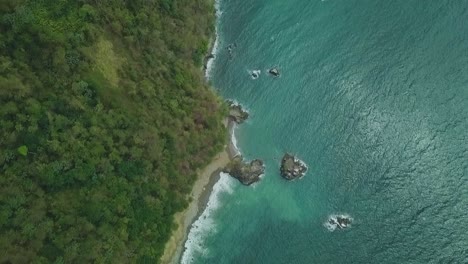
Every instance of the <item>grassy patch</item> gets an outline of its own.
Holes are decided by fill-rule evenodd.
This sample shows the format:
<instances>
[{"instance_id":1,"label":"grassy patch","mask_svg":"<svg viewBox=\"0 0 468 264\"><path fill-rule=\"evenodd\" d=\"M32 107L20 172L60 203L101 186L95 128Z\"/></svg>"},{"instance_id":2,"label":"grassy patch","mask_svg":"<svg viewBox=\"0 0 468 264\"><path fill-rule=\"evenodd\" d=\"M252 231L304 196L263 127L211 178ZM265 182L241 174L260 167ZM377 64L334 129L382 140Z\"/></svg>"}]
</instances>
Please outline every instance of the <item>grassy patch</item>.
<instances>
[{"instance_id":1,"label":"grassy patch","mask_svg":"<svg viewBox=\"0 0 468 264\"><path fill-rule=\"evenodd\" d=\"M122 64L125 60L121 58L117 57L114 51L113 45L111 41L104 39L99 39L96 43L94 48L91 50L94 50L94 54L93 58L95 63L95 67L101 72L106 79L114 88L118 88L119 78L118 72Z\"/></svg>"}]
</instances>

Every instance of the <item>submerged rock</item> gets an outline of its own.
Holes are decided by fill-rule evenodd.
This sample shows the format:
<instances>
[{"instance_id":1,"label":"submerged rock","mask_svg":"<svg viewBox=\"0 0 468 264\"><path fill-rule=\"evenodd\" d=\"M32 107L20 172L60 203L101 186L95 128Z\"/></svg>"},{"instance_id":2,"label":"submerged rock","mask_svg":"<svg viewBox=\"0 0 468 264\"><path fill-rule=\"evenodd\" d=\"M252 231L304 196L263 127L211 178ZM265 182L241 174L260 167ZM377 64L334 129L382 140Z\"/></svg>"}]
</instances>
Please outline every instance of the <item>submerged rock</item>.
<instances>
[{"instance_id":1,"label":"submerged rock","mask_svg":"<svg viewBox=\"0 0 468 264\"><path fill-rule=\"evenodd\" d=\"M244 122L249 116L249 113L243 109L241 105L232 101L228 100L227 102L229 106L229 118L238 124L240 124Z\"/></svg>"},{"instance_id":2,"label":"submerged rock","mask_svg":"<svg viewBox=\"0 0 468 264\"><path fill-rule=\"evenodd\" d=\"M263 161L256 159L248 163L244 162L243 157L239 155L234 157L230 163L224 168L223 172L227 173L233 177L237 179L243 184L248 186L260 180L260 176L263 174L265 169Z\"/></svg>"},{"instance_id":3,"label":"submerged rock","mask_svg":"<svg viewBox=\"0 0 468 264\"><path fill-rule=\"evenodd\" d=\"M278 69L277 68L273 68L269 70L269 73L274 76L277 77L281 76L280 75L280 73Z\"/></svg>"},{"instance_id":4,"label":"submerged rock","mask_svg":"<svg viewBox=\"0 0 468 264\"><path fill-rule=\"evenodd\" d=\"M298 159L294 156L288 153L286 153L283 157L282 159L280 171L282 177L288 180L292 180L298 178L303 177L307 171L307 167L304 162Z\"/></svg>"},{"instance_id":5,"label":"submerged rock","mask_svg":"<svg viewBox=\"0 0 468 264\"><path fill-rule=\"evenodd\" d=\"M232 60L234 56L233 57L233 53L234 49L238 46L237 45L236 43L232 43L228 45L226 49L227 49L229 56L229 60Z\"/></svg>"},{"instance_id":6,"label":"submerged rock","mask_svg":"<svg viewBox=\"0 0 468 264\"><path fill-rule=\"evenodd\" d=\"M260 76L261 72L260 70L253 70L251 73L251 75L252 79L256 79Z\"/></svg>"},{"instance_id":7,"label":"submerged rock","mask_svg":"<svg viewBox=\"0 0 468 264\"><path fill-rule=\"evenodd\" d=\"M235 47L236 49L237 45L236 43L231 43L227 46L226 50L227 48L228 52L232 52L234 49Z\"/></svg>"}]
</instances>

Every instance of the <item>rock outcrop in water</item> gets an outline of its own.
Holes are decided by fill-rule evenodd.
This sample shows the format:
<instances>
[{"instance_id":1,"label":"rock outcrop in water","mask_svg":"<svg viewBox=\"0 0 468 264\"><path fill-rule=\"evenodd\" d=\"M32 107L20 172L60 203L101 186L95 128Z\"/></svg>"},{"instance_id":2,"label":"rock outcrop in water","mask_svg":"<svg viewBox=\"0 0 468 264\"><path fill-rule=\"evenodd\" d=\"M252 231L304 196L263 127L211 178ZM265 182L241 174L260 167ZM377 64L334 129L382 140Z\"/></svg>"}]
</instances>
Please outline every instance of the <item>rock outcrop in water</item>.
<instances>
[{"instance_id":1,"label":"rock outcrop in water","mask_svg":"<svg viewBox=\"0 0 468 264\"><path fill-rule=\"evenodd\" d=\"M304 162L298 159L294 156L288 153L286 153L283 157L282 159L280 171L282 177L288 180L292 180L298 178L303 177L307 171L307 167Z\"/></svg>"},{"instance_id":2,"label":"rock outcrop in water","mask_svg":"<svg viewBox=\"0 0 468 264\"><path fill-rule=\"evenodd\" d=\"M334 231L336 228L341 229L345 229L350 227L353 219L350 216L346 215L331 215L325 225L330 231Z\"/></svg>"},{"instance_id":3,"label":"rock outcrop in water","mask_svg":"<svg viewBox=\"0 0 468 264\"><path fill-rule=\"evenodd\" d=\"M280 73L278 69L277 68L273 68L269 70L269 73L275 77L279 77L280 75Z\"/></svg>"},{"instance_id":4,"label":"rock outcrop in water","mask_svg":"<svg viewBox=\"0 0 468 264\"><path fill-rule=\"evenodd\" d=\"M244 122L249 116L249 113L243 109L241 105L232 101L228 100L227 102L229 106L229 118L238 124L240 124Z\"/></svg>"},{"instance_id":5,"label":"rock outcrop in water","mask_svg":"<svg viewBox=\"0 0 468 264\"><path fill-rule=\"evenodd\" d=\"M248 186L260 180L260 176L263 174L265 169L263 161L256 159L248 163L244 162L243 157L240 155L234 157L230 163L224 168L223 172L227 173L233 177L237 179L243 184Z\"/></svg>"}]
</instances>

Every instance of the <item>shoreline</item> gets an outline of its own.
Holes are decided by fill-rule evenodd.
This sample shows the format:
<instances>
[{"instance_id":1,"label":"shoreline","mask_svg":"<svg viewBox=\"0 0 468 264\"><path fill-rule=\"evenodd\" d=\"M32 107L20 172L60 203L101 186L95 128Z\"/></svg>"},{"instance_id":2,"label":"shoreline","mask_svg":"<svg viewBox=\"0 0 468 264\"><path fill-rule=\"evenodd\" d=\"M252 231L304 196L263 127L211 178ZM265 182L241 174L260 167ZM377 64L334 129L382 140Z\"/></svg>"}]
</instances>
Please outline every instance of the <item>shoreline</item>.
<instances>
[{"instance_id":1,"label":"shoreline","mask_svg":"<svg viewBox=\"0 0 468 264\"><path fill-rule=\"evenodd\" d=\"M177 229L173 230L170 238L166 243L162 257L160 259L160 263L165 264L176 264L180 262L183 254L190 230L195 222L205 210L212 192L215 184L219 181L221 172L228 164L239 152L233 141L235 122L228 117L225 117L224 124L227 130L228 141L221 152L218 153L207 166L200 171L189 196L191 199L188 206L183 211L179 212L174 215L174 221L177 225ZM209 38L208 52L205 56L201 70L207 82L210 80L210 74L213 62L216 57L218 46L218 33L216 27L214 34ZM218 18L218 5L217 0L214 0L213 3L215 7L216 17L216 21Z\"/></svg>"},{"instance_id":2,"label":"shoreline","mask_svg":"<svg viewBox=\"0 0 468 264\"><path fill-rule=\"evenodd\" d=\"M160 263L167 264L175 264L179 263L183 253L185 244L188 238L188 235L193 224L205 210L214 186L220 178L220 174L226 165L239 153L232 141L232 133L235 128L235 122L226 118L225 123L229 137L228 141L223 150L215 156L211 162L202 170L200 171L189 196L193 199L189 203L188 207L174 215L174 222L179 226L172 233L170 238L166 243L164 253L160 259Z\"/></svg>"},{"instance_id":3,"label":"shoreline","mask_svg":"<svg viewBox=\"0 0 468 264\"><path fill-rule=\"evenodd\" d=\"M224 150L221 152L200 172L191 192L190 196L192 199L189 203L188 207L182 211L175 214L174 221L178 225L177 229L173 230L171 237L166 244L164 252L160 262L166 264L178 263L179 260L183 252L183 248L192 224L204 210L214 185L219 178L219 175L223 168L229 163L230 159L226 146Z\"/></svg>"},{"instance_id":4,"label":"shoreline","mask_svg":"<svg viewBox=\"0 0 468 264\"><path fill-rule=\"evenodd\" d=\"M218 29L217 25L215 25L215 29L212 36L210 36L208 44L208 50L206 54L204 55L203 60L203 64L201 70L206 81L209 82L211 78L210 74L213 66L213 63L216 58L218 51L219 47L219 42ZM212 3L215 8L215 24L216 24L219 18L219 4L218 0L212 0Z\"/></svg>"}]
</instances>

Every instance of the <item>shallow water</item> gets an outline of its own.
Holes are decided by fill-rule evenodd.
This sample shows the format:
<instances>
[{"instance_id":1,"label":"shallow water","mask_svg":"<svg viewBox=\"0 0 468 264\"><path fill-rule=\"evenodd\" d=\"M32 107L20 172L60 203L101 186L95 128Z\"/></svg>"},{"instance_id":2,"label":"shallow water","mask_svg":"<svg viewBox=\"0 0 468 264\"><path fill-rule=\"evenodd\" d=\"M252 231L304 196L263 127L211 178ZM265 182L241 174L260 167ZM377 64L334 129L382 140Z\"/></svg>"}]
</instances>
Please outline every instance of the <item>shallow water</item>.
<instances>
[{"instance_id":1,"label":"shallow water","mask_svg":"<svg viewBox=\"0 0 468 264\"><path fill-rule=\"evenodd\" d=\"M210 220L201 232L192 232L192 238L197 241L197 247L188 245L183 262L192 263L468 263L468 229L465 224L468 211L468 0L417 1L350 0L300 1L263 0L249 1L232 0L220 2L219 35L219 48L210 73L213 84L225 98L235 99L250 110L250 119L236 130L237 144L246 157L264 159L267 167L263 180L252 187L245 187L234 181L229 183L225 192L221 187L212 198L218 202L206 212ZM279 175L279 161L286 150L294 153L308 164L310 172L302 179L286 183ZM331 214L349 214L354 220L350 229L331 232L323 225ZM275 66L281 70L281 77L274 78L268 74L268 69ZM249 73L254 70L261 70L260 76L254 80ZM232 43L236 44L231 56L225 48Z\"/></svg>"}]
</instances>

